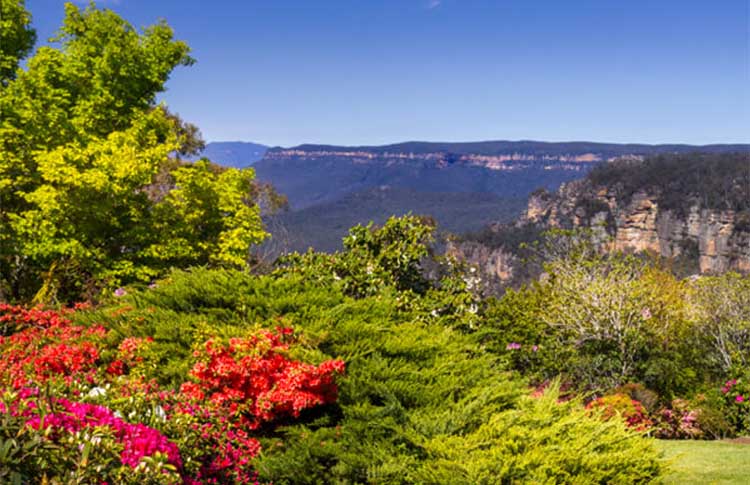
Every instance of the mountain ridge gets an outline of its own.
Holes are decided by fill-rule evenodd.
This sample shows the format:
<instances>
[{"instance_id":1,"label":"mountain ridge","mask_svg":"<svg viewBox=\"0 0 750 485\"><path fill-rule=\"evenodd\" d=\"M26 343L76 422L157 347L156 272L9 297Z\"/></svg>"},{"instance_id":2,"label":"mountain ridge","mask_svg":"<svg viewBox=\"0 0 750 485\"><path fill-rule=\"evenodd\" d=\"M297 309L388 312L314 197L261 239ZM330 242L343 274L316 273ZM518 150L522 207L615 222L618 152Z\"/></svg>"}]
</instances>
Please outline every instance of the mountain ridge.
<instances>
[{"instance_id":1,"label":"mountain ridge","mask_svg":"<svg viewBox=\"0 0 750 485\"><path fill-rule=\"evenodd\" d=\"M349 193L382 185L431 192L489 192L504 197L525 197L540 186L554 191L560 184L581 177L599 163L624 157L639 158L662 153L714 152L750 152L750 144L720 145L676 145L612 144L581 142L564 143L524 141L491 141L458 143L409 142L371 147L351 147L306 144L289 148L273 147L254 166L259 180L270 183L289 198L291 208L300 209L334 200Z\"/></svg>"},{"instance_id":2,"label":"mountain ridge","mask_svg":"<svg viewBox=\"0 0 750 485\"><path fill-rule=\"evenodd\" d=\"M595 142L587 141L576 141L554 142L534 140L483 140L485 141L455 142L409 141L380 145L344 145L322 144L302 144L288 147L274 146L269 148L269 152L275 152L287 150L363 150L383 153L390 150L410 150L415 152L428 151L444 151L463 154L469 153L492 154L501 150L516 149L530 149L553 148L574 150L592 150L609 151L617 148L641 151L675 151L679 152L690 151L750 151L750 143L724 143L702 144L671 143L657 144Z\"/></svg>"}]
</instances>

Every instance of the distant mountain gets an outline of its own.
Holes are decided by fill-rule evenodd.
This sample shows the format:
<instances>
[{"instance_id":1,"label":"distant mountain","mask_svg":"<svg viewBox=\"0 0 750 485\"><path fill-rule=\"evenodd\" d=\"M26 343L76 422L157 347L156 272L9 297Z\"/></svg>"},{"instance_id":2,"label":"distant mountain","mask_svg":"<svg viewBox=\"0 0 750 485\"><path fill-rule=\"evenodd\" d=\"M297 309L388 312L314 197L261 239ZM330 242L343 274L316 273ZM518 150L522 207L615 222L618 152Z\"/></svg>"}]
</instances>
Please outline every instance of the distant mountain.
<instances>
[{"instance_id":1,"label":"distant mountain","mask_svg":"<svg viewBox=\"0 0 750 485\"><path fill-rule=\"evenodd\" d=\"M253 165L263 157L269 147L259 144L248 142L212 142L207 144L202 153L198 156L192 158L197 159L203 157L207 158L219 165L228 167L243 168Z\"/></svg>"},{"instance_id":2,"label":"distant mountain","mask_svg":"<svg viewBox=\"0 0 750 485\"><path fill-rule=\"evenodd\" d=\"M273 150L327 151L371 152L380 154L389 153L408 153L421 154L441 152L441 153L467 155L473 154L484 155L495 155L515 153L540 157L546 156L551 157L592 154L607 158L621 156L628 153L647 155L659 153L682 153L694 151L708 152L747 151L750 144L723 144L701 145L673 144L625 144L578 141L568 142L548 142L528 140L514 141L447 142L427 142L413 141L387 145L373 146L345 146L304 144L289 149L275 148Z\"/></svg>"},{"instance_id":3,"label":"distant mountain","mask_svg":"<svg viewBox=\"0 0 750 485\"><path fill-rule=\"evenodd\" d=\"M621 157L641 158L654 154L665 153L750 151L750 145L709 145L705 146L613 144L583 142L553 143L529 141L490 141L466 143L441 143L411 142L382 146L344 147L325 145L301 145L295 148L270 148L255 166L259 180L272 183L280 192L288 196L292 209L300 209L336 200L348 194L384 185L417 191L434 192L489 193L508 198L525 197L540 186L554 191L561 183L581 177L599 163Z\"/></svg>"},{"instance_id":4,"label":"distant mountain","mask_svg":"<svg viewBox=\"0 0 750 485\"><path fill-rule=\"evenodd\" d=\"M706 146L672 145L610 144L584 142L552 143L529 141L491 141L471 143L441 143L411 142L382 146L347 147L324 145L302 145L291 148L270 148L254 166L259 181L270 183L289 199L291 211L268 221L276 248L298 250L313 247L318 250L329 251L340 248L340 241L351 225L382 222L389 216L410 212L433 216L441 228L456 233L475 231L488 221L508 221L523 210L517 201L524 200L539 187L553 192L563 183L582 178L594 168L608 161L623 158L640 160L653 154L703 152L713 153L734 152L750 153L750 145L710 145Z\"/></svg>"}]
</instances>

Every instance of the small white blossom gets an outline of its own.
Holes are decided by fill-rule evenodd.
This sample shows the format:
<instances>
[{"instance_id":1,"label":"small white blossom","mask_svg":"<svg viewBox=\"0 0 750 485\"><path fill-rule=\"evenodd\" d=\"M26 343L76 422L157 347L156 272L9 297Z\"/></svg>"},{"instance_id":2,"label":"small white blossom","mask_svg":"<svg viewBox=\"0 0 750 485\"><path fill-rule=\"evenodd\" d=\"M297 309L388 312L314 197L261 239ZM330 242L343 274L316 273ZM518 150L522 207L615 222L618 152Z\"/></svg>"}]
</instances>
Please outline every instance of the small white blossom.
<instances>
[{"instance_id":1,"label":"small white blossom","mask_svg":"<svg viewBox=\"0 0 750 485\"><path fill-rule=\"evenodd\" d=\"M163 421L167 420L166 419L166 414L163 408L159 405L157 405L154 411L155 416L160 420Z\"/></svg>"},{"instance_id":2,"label":"small white blossom","mask_svg":"<svg viewBox=\"0 0 750 485\"><path fill-rule=\"evenodd\" d=\"M88 397L94 398L97 397L105 396L106 394L106 389L105 389L101 387L93 387L88 393Z\"/></svg>"}]
</instances>

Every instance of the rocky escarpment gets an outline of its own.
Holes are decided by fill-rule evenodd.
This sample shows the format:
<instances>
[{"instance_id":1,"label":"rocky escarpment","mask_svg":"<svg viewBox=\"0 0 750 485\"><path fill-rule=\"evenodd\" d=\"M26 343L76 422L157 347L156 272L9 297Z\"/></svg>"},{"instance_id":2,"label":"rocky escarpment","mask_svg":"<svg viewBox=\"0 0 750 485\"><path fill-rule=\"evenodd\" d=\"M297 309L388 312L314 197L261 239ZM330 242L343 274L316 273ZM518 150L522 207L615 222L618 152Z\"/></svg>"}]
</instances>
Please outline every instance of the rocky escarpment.
<instances>
[{"instance_id":1,"label":"rocky escarpment","mask_svg":"<svg viewBox=\"0 0 750 485\"><path fill-rule=\"evenodd\" d=\"M617 187L594 186L586 179L563 185L556 194L539 193L530 197L524 221L549 227L588 227L605 235L614 249L629 252L639 252L648 251L666 258L691 258L696 261L698 270L702 273L718 273L732 270L750 273L750 212L744 210L722 209L703 206L698 196L686 197L686 204L678 210L662 206L663 193L657 189L640 190L627 197L620 195Z\"/></svg>"},{"instance_id":2,"label":"rocky escarpment","mask_svg":"<svg viewBox=\"0 0 750 485\"><path fill-rule=\"evenodd\" d=\"M590 165L611 159L600 153L580 153L534 154L518 152L507 152L488 155L475 153L459 154L442 151L428 152L375 150L361 149L311 148L304 149L295 148L291 149L277 149L269 151L265 157L265 161L308 161L333 160L358 164L374 164L387 166L402 165L415 165L440 169L453 165L500 171L516 171L531 168L539 168L545 170L586 171Z\"/></svg>"},{"instance_id":3,"label":"rocky escarpment","mask_svg":"<svg viewBox=\"0 0 750 485\"><path fill-rule=\"evenodd\" d=\"M597 168L583 179L565 183L554 193L543 190L536 191L529 198L525 214L513 224L488 226L484 231L463 238L449 247L450 254L479 268L486 277L501 286L517 281L522 267L518 241L532 242L543 231L550 228L589 228L605 248L630 252L649 252L672 261L684 272L719 273L729 271L750 272L750 156L745 152L731 154L699 154L662 156L642 161L634 159L622 160Z\"/></svg>"}]
</instances>

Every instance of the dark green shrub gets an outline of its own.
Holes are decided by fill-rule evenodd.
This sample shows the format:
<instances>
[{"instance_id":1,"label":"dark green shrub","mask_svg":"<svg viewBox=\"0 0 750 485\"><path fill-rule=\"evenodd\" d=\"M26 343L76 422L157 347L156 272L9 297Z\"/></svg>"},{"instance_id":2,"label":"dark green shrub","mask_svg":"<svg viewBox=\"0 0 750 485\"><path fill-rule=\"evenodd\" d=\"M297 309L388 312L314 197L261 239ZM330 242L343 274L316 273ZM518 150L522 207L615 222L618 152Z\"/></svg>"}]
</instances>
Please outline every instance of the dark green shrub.
<instances>
[{"instance_id":1,"label":"dark green shrub","mask_svg":"<svg viewBox=\"0 0 750 485\"><path fill-rule=\"evenodd\" d=\"M582 482L638 483L659 476L661 464L648 441L618 425L587 416L579 402L559 404L553 390L544 399L529 399L527 384L510 373L502 357L493 351L491 335L506 324L491 325L479 319L464 280L448 277L439 282L412 279L423 267L412 265L423 249L414 246L404 260L387 262L368 248L332 256L310 254L287 261L285 266L271 275L255 276L239 272L198 269L174 272L154 288L131 292L108 306L78 317L79 322L100 322L120 335L154 337L148 348L158 361L151 372L162 381L176 385L185 380L193 346L211 336L228 337L241 335L257 327L292 326L300 340L293 353L313 363L335 358L346 361L346 374L339 381L338 401L301 414L299 418L257 430L263 451L253 460L261 478L276 483L422 483ZM335 273L341 264L354 269L358 260L361 267L377 262L378 290L358 271ZM496 314L500 321L511 309L510 305ZM414 281L427 281L428 287L413 286ZM534 326L530 322L528 338L534 337ZM393 246L386 253L397 254ZM407 239L418 245L419 238Z\"/></svg>"}]
</instances>

